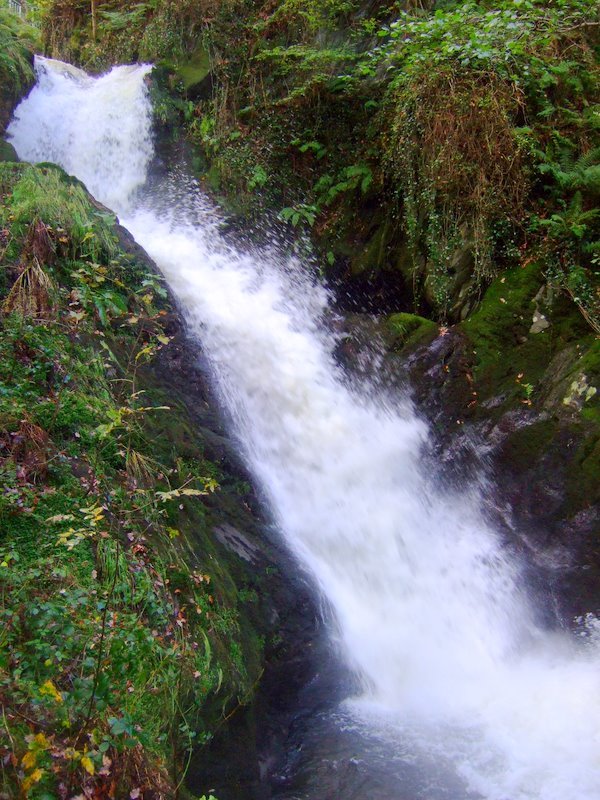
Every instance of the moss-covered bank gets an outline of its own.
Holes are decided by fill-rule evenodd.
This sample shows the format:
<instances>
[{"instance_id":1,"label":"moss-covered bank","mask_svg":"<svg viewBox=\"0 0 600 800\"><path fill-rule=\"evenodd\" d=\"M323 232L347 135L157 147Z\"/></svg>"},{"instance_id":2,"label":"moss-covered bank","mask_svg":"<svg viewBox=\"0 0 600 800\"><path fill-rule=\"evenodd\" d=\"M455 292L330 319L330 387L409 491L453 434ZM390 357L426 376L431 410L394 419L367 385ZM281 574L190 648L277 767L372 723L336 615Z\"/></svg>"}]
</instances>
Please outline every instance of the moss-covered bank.
<instances>
[{"instance_id":1,"label":"moss-covered bank","mask_svg":"<svg viewBox=\"0 0 600 800\"><path fill-rule=\"evenodd\" d=\"M0 467L3 489L0 501L0 615L2 622L0 669L2 793L9 797L68 797L86 792L98 797L124 797L139 789L139 797L172 797L181 792L190 749L210 738L215 727L249 699L260 676L273 615L265 585L273 567L249 487L228 446L202 380L196 375L193 417L186 406L186 393L173 397L175 366L186 355L180 325L159 278L141 252L128 244L109 212L93 203L81 185L54 167L0 164L0 258L3 266L0 360ZM180 383L192 384L193 365Z\"/></svg>"}]
</instances>

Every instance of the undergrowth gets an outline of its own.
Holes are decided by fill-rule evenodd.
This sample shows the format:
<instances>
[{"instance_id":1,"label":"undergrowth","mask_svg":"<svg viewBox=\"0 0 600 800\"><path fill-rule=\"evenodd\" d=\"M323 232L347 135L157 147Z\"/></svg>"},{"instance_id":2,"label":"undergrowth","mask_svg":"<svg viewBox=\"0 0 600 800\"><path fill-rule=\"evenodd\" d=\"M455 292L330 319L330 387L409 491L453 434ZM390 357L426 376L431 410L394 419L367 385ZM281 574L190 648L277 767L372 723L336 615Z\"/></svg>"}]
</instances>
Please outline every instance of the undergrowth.
<instances>
[{"instance_id":1,"label":"undergrowth","mask_svg":"<svg viewBox=\"0 0 600 800\"><path fill-rule=\"evenodd\" d=\"M271 209L289 228L309 235L326 270L341 276L389 274L406 297L406 306L441 320L455 321L470 313L496 274L533 259L543 264L547 281L571 298L593 330L599 331L598 268L599 217L596 211L599 191L598 7L593 0L468 1L375 3L344 0L321 2L230 0L224 3L160 0L132 5L113 0L94 3L95 13L74 0L52 0L39 4L47 49L95 69L119 60L154 59L171 65L170 91L177 90L177 67L196 57L210 66L211 84L197 98L192 91L160 106L165 119L179 116L197 150L197 168L208 185L236 211L253 218Z\"/></svg>"},{"instance_id":2,"label":"undergrowth","mask_svg":"<svg viewBox=\"0 0 600 800\"><path fill-rule=\"evenodd\" d=\"M198 101L186 116L187 132L206 158L205 178L213 190L246 216L274 208L289 227L309 232L326 267L348 273L394 271L414 307L443 320L463 317L498 273L534 259L544 263L547 281L572 298L593 330L598 330L598 147L598 9L590 0L523 1L518 3L456 2L388 5L333 1L325 4L237 2L197 15L204 25L198 39L210 55L215 88L212 97Z\"/></svg>"},{"instance_id":3,"label":"undergrowth","mask_svg":"<svg viewBox=\"0 0 600 800\"><path fill-rule=\"evenodd\" d=\"M0 792L6 797L173 797L178 793L192 746L210 737L210 722L202 716L206 700L220 691L226 670L228 684L247 680L236 661L222 658L238 639L237 611L226 603L208 565L191 565L185 529L180 524L188 504L220 490L211 464L183 460L157 449L151 438L152 418L177 412L151 401L138 374L169 341L163 322L168 308L160 279L120 249L110 215L94 207L80 184L55 168L2 163L0 167L0 258L3 274L0 350L0 645Z\"/></svg>"}]
</instances>

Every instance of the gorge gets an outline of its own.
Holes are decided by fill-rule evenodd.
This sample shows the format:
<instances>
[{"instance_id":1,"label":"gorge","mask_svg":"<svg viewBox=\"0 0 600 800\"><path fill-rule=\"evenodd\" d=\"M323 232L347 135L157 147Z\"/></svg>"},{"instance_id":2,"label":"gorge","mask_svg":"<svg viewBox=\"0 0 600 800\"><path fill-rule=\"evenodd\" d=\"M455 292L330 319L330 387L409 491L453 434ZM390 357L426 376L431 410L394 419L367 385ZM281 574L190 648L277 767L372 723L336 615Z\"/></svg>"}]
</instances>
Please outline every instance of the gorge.
<instances>
[{"instance_id":1,"label":"gorge","mask_svg":"<svg viewBox=\"0 0 600 800\"><path fill-rule=\"evenodd\" d=\"M315 580L325 608L329 646L352 673L352 689L330 713L327 729L353 730L356 766L373 798L489 798L493 800L593 800L600 791L597 724L600 702L597 689L600 640L597 619L590 614L569 633L551 613L542 625L519 556L508 549L483 509L482 497L495 490L484 475L449 487L426 454L430 434L423 414L414 406L409 386L397 393L343 373L333 354L339 338L332 330L329 294L296 255L285 254L280 246L236 247L221 235L222 217L195 180L179 168L152 174L153 147L151 106L146 81L150 66L117 67L97 79L59 61L37 58L37 85L16 110L8 135L21 160L55 163L82 181L95 198L110 208L160 268L184 315L192 341L199 340L209 360L214 383L237 442L280 534L295 559ZM325 797L315 785L299 795L273 792L272 797ZM377 789L377 776L387 772L382 789Z\"/></svg>"}]
</instances>

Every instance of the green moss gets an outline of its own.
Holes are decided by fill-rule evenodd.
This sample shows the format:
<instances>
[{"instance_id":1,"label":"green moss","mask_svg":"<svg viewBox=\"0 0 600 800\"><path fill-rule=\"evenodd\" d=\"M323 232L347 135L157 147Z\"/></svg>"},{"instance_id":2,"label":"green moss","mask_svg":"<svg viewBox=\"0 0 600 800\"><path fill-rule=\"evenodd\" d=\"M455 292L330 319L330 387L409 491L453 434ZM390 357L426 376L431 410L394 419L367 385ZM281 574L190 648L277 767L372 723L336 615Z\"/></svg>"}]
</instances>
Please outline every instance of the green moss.
<instances>
[{"instance_id":1,"label":"green moss","mask_svg":"<svg viewBox=\"0 0 600 800\"><path fill-rule=\"evenodd\" d=\"M406 313L396 313L387 318L386 325L391 335L391 346L394 350L399 351L406 347L411 348L423 343L429 338L433 338L438 332L438 327L436 323L414 314Z\"/></svg>"},{"instance_id":2,"label":"green moss","mask_svg":"<svg viewBox=\"0 0 600 800\"><path fill-rule=\"evenodd\" d=\"M16 152L13 146L8 142L1 138L0 139L0 162L18 162L19 160Z\"/></svg>"},{"instance_id":3,"label":"green moss","mask_svg":"<svg viewBox=\"0 0 600 800\"><path fill-rule=\"evenodd\" d=\"M387 248L390 232L390 221L386 220L376 225L374 233L370 237L366 245L361 252L351 252L351 271L354 275L366 272L373 273L385 266L387 259ZM354 210L351 206L348 210L348 218L346 222L347 229L354 223Z\"/></svg>"},{"instance_id":4,"label":"green moss","mask_svg":"<svg viewBox=\"0 0 600 800\"><path fill-rule=\"evenodd\" d=\"M34 28L26 24L19 16L4 9L0 9L0 132L2 132L9 119L14 104L33 82L33 51L40 49L39 32Z\"/></svg>"},{"instance_id":5,"label":"green moss","mask_svg":"<svg viewBox=\"0 0 600 800\"><path fill-rule=\"evenodd\" d=\"M115 217L109 212L101 211L91 204L83 184L68 175L61 169L53 165L40 165L35 168L25 165L18 171L12 170L13 194L10 204L10 221L6 211L3 216L0 209L0 222L9 223L16 236L22 236L26 228L36 216L55 229L63 229L69 236L73 247L71 254L81 253L95 259L100 258L102 254L109 258L117 253L117 240L113 228ZM6 177L11 173L6 164Z\"/></svg>"},{"instance_id":6,"label":"green moss","mask_svg":"<svg viewBox=\"0 0 600 800\"><path fill-rule=\"evenodd\" d=\"M578 449L573 462L573 466L569 471L566 489L567 503L567 510L576 513L580 510L587 508L600 501L600 437L598 433L598 426L594 432L585 437Z\"/></svg>"},{"instance_id":7,"label":"green moss","mask_svg":"<svg viewBox=\"0 0 600 800\"><path fill-rule=\"evenodd\" d=\"M587 375L590 383L596 384L600 379L600 340L596 337L589 336L586 338L580 338L578 346L581 354L578 359L577 364L577 368Z\"/></svg>"},{"instance_id":8,"label":"green moss","mask_svg":"<svg viewBox=\"0 0 600 800\"><path fill-rule=\"evenodd\" d=\"M467 335L472 348L474 368L473 373L480 399L502 396L505 403L530 403L542 398L547 408L553 408L559 415L568 409L563 403L572 382L585 375L590 383L598 382L600 374L599 344L591 334L583 318L565 295L555 289L549 289L540 265L532 262L526 267L509 270L491 284L476 311L460 327ZM549 326L539 333L530 333L535 311L545 314ZM599 400L595 397L584 405L589 417Z\"/></svg>"},{"instance_id":9,"label":"green moss","mask_svg":"<svg viewBox=\"0 0 600 800\"><path fill-rule=\"evenodd\" d=\"M209 74L211 67L209 52L202 46L198 46L189 59L176 63L176 74L181 80L186 91L203 80Z\"/></svg>"},{"instance_id":10,"label":"green moss","mask_svg":"<svg viewBox=\"0 0 600 800\"><path fill-rule=\"evenodd\" d=\"M567 368L562 370L554 394L554 399L562 404L567 413L577 413L581 418L591 422L600 422L600 364L599 356L600 352L600 342L592 337L579 339L576 345L571 348L571 357Z\"/></svg>"},{"instance_id":11,"label":"green moss","mask_svg":"<svg viewBox=\"0 0 600 800\"><path fill-rule=\"evenodd\" d=\"M474 362L474 372L480 391L484 397L508 389L515 394L518 390L514 382L519 373L523 373L523 382L536 383L551 359L552 349L552 334L545 331L535 335L529 335L534 309L533 300L545 282L540 266L532 262L525 268L513 268L492 282L485 294L478 309L461 327L468 336L473 346Z\"/></svg>"}]
</instances>

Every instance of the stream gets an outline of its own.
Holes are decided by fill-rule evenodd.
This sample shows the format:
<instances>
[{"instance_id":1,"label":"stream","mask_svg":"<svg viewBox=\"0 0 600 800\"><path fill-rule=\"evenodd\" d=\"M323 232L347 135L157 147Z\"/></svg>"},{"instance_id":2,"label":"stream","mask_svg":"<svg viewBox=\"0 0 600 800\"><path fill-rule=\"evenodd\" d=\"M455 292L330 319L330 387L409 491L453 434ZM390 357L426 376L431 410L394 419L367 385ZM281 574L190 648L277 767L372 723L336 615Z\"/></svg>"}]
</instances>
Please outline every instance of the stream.
<instances>
[{"instance_id":1,"label":"stream","mask_svg":"<svg viewBox=\"0 0 600 800\"><path fill-rule=\"evenodd\" d=\"M519 561L506 551L481 510L486 484L470 481L458 492L442 485L423 453L430 434L407 394L397 397L368 382L349 379L335 363L329 294L297 258L282 255L276 246L238 250L223 237L221 216L193 179L176 170L160 179L147 180L154 153L151 108L147 88L148 65L118 67L98 79L64 63L40 58L37 62L38 84L16 110L9 137L22 160L55 162L82 180L94 196L111 208L158 265L182 308L190 329L210 359L215 386L243 456L294 559L313 577L327 611L326 649L332 655L329 675L304 690L309 713L298 726L274 773L270 796L282 798L401 800L596 800L600 795L600 630L592 617L580 635L540 628Z\"/></svg>"}]
</instances>

